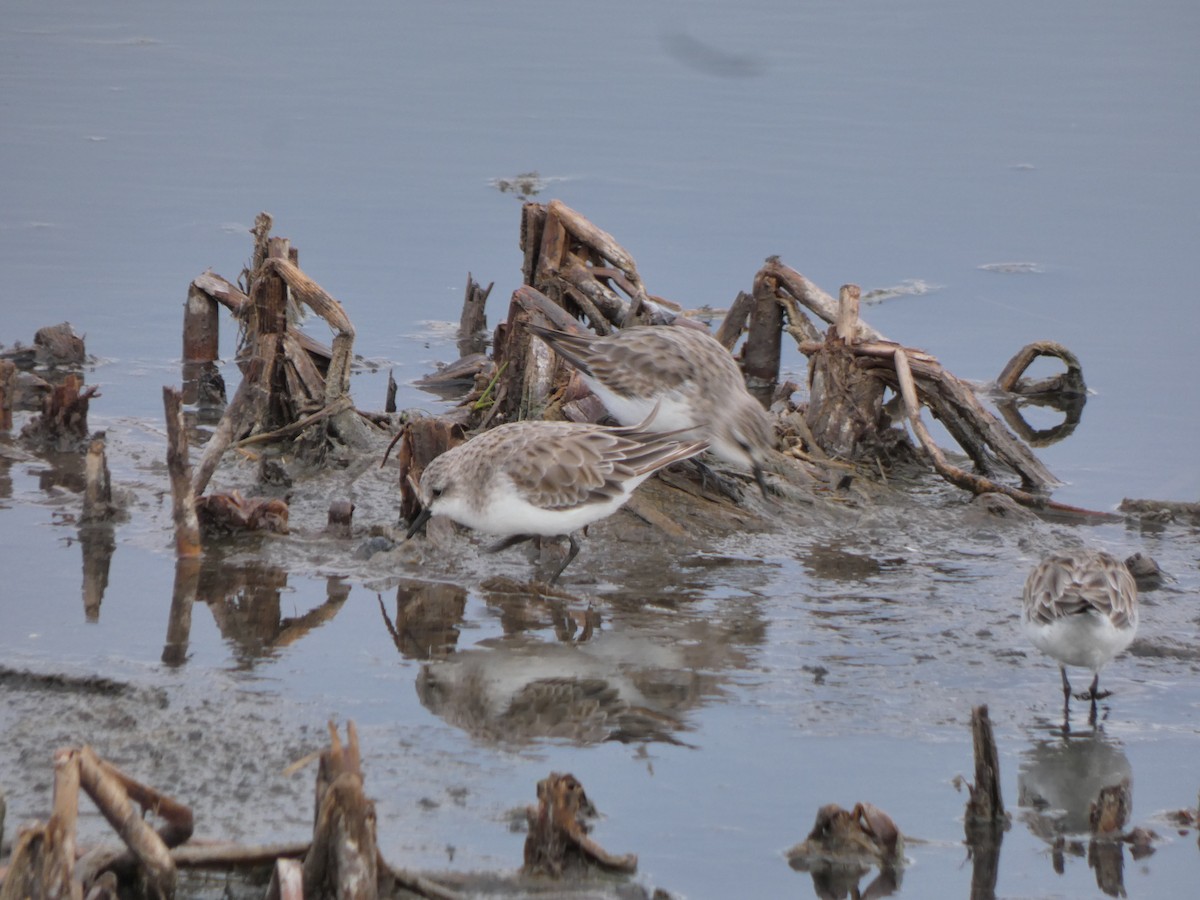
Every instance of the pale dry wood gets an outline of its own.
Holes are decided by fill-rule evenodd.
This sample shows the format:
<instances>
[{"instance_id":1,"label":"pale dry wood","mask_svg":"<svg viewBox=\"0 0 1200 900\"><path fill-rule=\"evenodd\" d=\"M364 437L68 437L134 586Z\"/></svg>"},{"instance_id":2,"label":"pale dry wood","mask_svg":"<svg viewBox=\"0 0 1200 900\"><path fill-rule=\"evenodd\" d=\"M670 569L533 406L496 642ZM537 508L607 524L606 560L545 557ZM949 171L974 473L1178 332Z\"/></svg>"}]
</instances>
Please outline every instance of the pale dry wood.
<instances>
[{"instance_id":1,"label":"pale dry wood","mask_svg":"<svg viewBox=\"0 0 1200 900\"><path fill-rule=\"evenodd\" d=\"M111 519L115 511L112 499L111 477L107 462L105 446L106 442L103 433L99 433L90 441L85 459L85 488L81 518L81 523L97 523Z\"/></svg>"},{"instance_id":2,"label":"pale dry wood","mask_svg":"<svg viewBox=\"0 0 1200 900\"><path fill-rule=\"evenodd\" d=\"M303 866L298 860L282 858L276 859L266 896L266 900L304 900L303 879Z\"/></svg>"},{"instance_id":3,"label":"pale dry wood","mask_svg":"<svg viewBox=\"0 0 1200 900\"><path fill-rule=\"evenodd\" d=\"M192 482L193 494L197 496L203 493L216 469L224 452L237 434L245 434L253 424L256 409L264 392L261 382L268 363L261 357L254 357L249 362L238 389L205 447L196 466Z\"/></svg>"},{"instance_id":4,"label":"pale dry wood","mask_svg":"<svg viewBox=\"0 0 1200 900\"><path fill-rule=\"evenodd\" d=\"M228 309L237 318L242 318L247 314L250 303L250 297L234 284L210 269L193 279L190 287L195 289Z\"/></svg>"},{"instance_id":5,"label":"pale dry wood","mask_svg":"<svg viewBox=\"0 0 1200 900\"><path fill-rule=\"evenodd\" d=\"M314 424L343 412L354 408L352 400L348 397L344 396L314 413L283 427L270 432L263 432L246 437L233 443L232 447L236 449L263 443L269 443L298 434Z\"/></svg>"},{"instance_id":6,"label":"pale dry wood","mask_svg":"<svg viewBox=\"0 0 1200 900\"><path fill-rule=\"evenodd\" d=\"M385 876L390 878L403 889L431 900L462 900L466 896L417 873L392 866L380 856L377 864L381 882Z\"/></svg>"},{"instance_id":7,"label":"pale dry wood","mask_svg":"<svg viewBox=\"0 0 1200 900\"><path fill-rule=\"evenodd\" d=\"M199 524L196 512L192 473L188 457L188 442L183 418L180 392L164 385L163 396L168 440L167 463L172 495L172 509L175 532L176 555L180 558L200 556L201 551Z\"/></svg>"},{"instance_id":8,"label":"pale dry wood","mask_svg":"<svg viewBox=\"0 0 1200 900\"><path fill-rule=\"evenodd\" d=\"M313 842L304 860L303 877L306 896L335 896L342 900L371 900L378 895L378 854L376 842L374 805L364 794L357 730L352 721L347 725L347 744L341 743L332 721L329 725L330 748L321 753L316 789L315 819Z\"/></svg>"},{"instance_id":9,"label":"pale dry wood","mask_svg":"<svg viewBox=\"0 0 1200 900\"><path fill-rule=\"evenodd\" d=\"M170 897L174 895L176 872L174 863L163 840L141 817L134 808L122 779L116 777L110 767L105 767L91 749L86 746L79 751L80 782L106 819L137 858L146 873L148 886L152 895Z\"/></svg>"},{"instance_id":10,"label":"pale dry wood","mask_svg":"<svg viewBox=\"0 0 1200 900\"><path fill-rule=\"evenodd\" d=\"M807 308L828 324L833 324L837 321L838 301L797 271L781 262L778 257L769 257L759 273L774 278L778 286L784 290L800 304ZM882 334L861 320L858 335L865 340L887 340Z\"/></svg>"},{"instance_id":11,"label":"pale dry wood","mask_svg":"<svg viewBox=\"0 0 1200 900\"><path fill-rule=\"evenodd\" d=\"M596 226L583 216L558 200L552 200L547 206L548 214L557 218L575 239L593 248L607 260L622 271L633 290L633 299L638 302L647 304L652 303L648 297L632 256L618 243L612 235Z\"/></svg>"},{"instance_id":12,"label":"pale dry wood","mask_svg":"<svg viewBox=\"0 0 1200 900\"><path fill-rule=\"evenodd\" d=\"M848 284L841 287L839 295L837 320L835 326L836 333L842 340L849 343L854 341L858 338L859 328L860 288L856 285Z\"/></svg>"}]
</instances>

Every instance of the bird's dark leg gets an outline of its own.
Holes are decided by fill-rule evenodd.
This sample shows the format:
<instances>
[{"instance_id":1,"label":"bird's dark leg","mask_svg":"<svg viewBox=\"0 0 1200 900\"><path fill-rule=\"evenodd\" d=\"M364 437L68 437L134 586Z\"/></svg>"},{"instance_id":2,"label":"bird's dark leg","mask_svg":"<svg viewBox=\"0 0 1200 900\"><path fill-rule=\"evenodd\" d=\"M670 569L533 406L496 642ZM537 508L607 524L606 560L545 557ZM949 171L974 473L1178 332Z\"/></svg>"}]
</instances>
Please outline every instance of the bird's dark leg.
<instances>
[{"instance_id":1,"label":"bird's dark leg","mask_svg":"<svg viewBox=\"0 0 1200 900\"><path fill-rule=\"evenodd\" d=\"M753 473L764 499L769 499L768 487L765 478L763 467L756 462L753 467Z\"/></svg>"},{"instance_id":2,"label":"bird's dark leg","mask_svg":"<svg viewBox=\"0 0 1200 900\"><path fill-rule=\"evenodd\" d=\"M1100 692L1098 689L1098 682L1099 676L1097 671L1092 681L1089 690L1075 695L1077 699L1086 699L1094 702L1111 696L1111 691Z\"/></svg>"},{"instance_id":3,"label":"bird's dark leg","mask_svg":"<svg viewBox=\"0 0 1200 900\"><path fill-rule=\"evenodd\" d=\"M1100 690L1100 674L1098 671L1092 679L1092 687L1087 689L1087 698L1093 702L1112 696L1112 691L1104 691ZM1080 694L1080 700L1086 695Z\"/></svg>"},{"instance_id":4,"label":"bird's dark leg","mask_svg":"<svg viewBox=\"0 0 1200 900\"><path fill-rule=\"evenodd\" d=\"M569 542L569 549L563 562L549 580L547 584L554 585L563 572L575 558L580 550L580 546L574 534L572 533L567 535Z\"/></svg>"},{"instance_id":5,"label":"bird's dark leg","mask_svg":"<svg viewBox=\"0 0 1200 900\"><path fill-rule=\"evenodd\" d=\"M701 490L707 490L710 480L718 491L736 503L740 502L742 498L740 489L731 480L717 474L713 469L696 457L691 457L688 461L695 467L701 478Z\"/></svg>"},{"instance_id":6,"label":"bird's dark leg","mask_svg":"<svg viewBox=\"0 0 1200 900\"><path fill-rule=\"evenodd\" d=\"M1071 687L1064 666L1060 666L1060 671L1065 705L1069 706L1069 702L1072 695L1071 692Z\"/></svg>"},{"instance_id":7,"label":"bird's dark leg","mask_svg":"<svg viewBox=\"0 0 1200 900\"><path fill-rule=\"evenodd\" d=\"M534 539L537 535L528 535L519 534L508 536L484 548L484 552L489 553L494 553L504 550L521 543Z\"/></svg>"}]
</instances>

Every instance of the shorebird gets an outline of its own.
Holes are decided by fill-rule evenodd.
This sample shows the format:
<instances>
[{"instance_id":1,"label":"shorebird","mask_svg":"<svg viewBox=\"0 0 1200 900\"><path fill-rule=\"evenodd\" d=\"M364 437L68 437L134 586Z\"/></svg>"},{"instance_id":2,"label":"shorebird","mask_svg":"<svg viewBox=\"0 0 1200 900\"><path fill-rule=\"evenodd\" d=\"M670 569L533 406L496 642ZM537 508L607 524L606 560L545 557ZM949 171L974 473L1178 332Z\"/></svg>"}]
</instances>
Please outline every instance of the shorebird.
<instances>
[{"instance_id":1,"label":"shorebird","mask_svg":"<svg viewBox=\"0 0 1200 900\"><path fill-rule=\"evenodd\" d=\"M528 328L580 372L584 380L618 422L628 426L641 421L656 407L660 410L653 423L654 431L675 433L677 439L704 439L715 457L752 472L764 496L768 494L762 467L775 443L773 425L764 407L748 392L741 371L728 350L706 331L682 326L635 326L604 336L570 334L531 324Z\"/></svg>"},{"instance_id":2,"label":"shorebird","mask_svg":"<svg viewBox=\"0 0 1200 900\"><path fill-rule=\"evenodd\" d=\"M612 427L583 423L524 421L497 426L433 459L425 469L418 484L422 509L407 531L410 539L432 515L444 515L472 529L503 536L489 551L500 550L533 537L568 535L570 547L564 561L549 581L552 585L576 556L580 548L574 532L615 512L650 474L671 463L697 455L708 446L703 440L674 441L671 435L648 431L649 418L633 427Z\"/></svg>"},{"instance_id":3,"label":"shorebird","mask_svg":"<svg viewBox=\"0 0 1200 900\"><path fill-rule=\"evenodd\" d=\"M1098 692L1100 669L1130 645L1138 627L1138 607L1137 590L1133 577L1123 563L1105 552L1081 549L1049 556L1036 566L1026 581L1023 597L1023 620L1026 632L1034 646L1059 662L1065 703L1069 705L1071 690L1065 666L1089 668L1094 676L1089 690L1075 695L1077 699L1091 700L1094 709L1096 701L1110 695L1110 691Z\"/></svg>"}]
</instances>

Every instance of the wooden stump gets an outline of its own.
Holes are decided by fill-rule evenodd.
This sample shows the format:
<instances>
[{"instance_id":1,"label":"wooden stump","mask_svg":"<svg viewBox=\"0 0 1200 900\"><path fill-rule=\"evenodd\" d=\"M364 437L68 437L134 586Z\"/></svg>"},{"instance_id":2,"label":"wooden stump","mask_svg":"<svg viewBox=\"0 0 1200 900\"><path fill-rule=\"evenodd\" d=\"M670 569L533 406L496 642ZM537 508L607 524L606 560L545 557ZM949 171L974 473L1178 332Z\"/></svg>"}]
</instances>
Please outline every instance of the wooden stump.
<instances>
[{"instance_id":1,"label":"wooden stump","mask_svg":"<svg viewBox=\"0 0 1200 900\"><path fill-rule=\"evenodd\" d=\"M11 431L13 422L12 414L17 392L17 367L12 361L0 358L0 431Z\"/></svg>"},{"instance_id":2,"label":"wooden stump","mask_svg":"<svg viewBox=\"0 0 1200 900\"><path fill-rule=\"evenodd\" d=\"M40 451L77 452L85 448L90 440L87 422L89 403L92 398L98 396L98 388L93 386L83 390L83 378L71 372L43 399L41 413L21 430L21 439Z\"/></svg>"},{"instance_id":3,"label":"wooden stump","mask_svg":"<svg viewBox=\"0 0 1200 900\"><path fill-rule=\"evenodd\" d=\"M571 774L552 773L549 777L540 781L537 787L538 805L527 809L529 829L524 848L524 873L558 876L574 869L596 868L621 873L636 872L637 858L636 854L616 855L608 853L587 835L586 819L596 816L596 812L578 780Z\"/></svg>"},{"instance_id":4,"label":"wooden stump","mask_svg":"<svg viewBox=\"0 0 1200 900\"><path fill-rule=\"evenodd\" d=\"M303 864L304 895L308 897L336 897L340 900L373 900L378 894L378 857L374 804L364 794L357 730L351 721L347 727L347 744L343 747L334 724L329 724L331 747L321 753L317 783L313 842Z\"/></svg>"},{"instance_id":5,"label":"wooden stump","mask_svg":"<svg viewBox=\"0 0 1200 900\"><path fill-rule=\"evenodd\" d=\"M884 384L859 365L853 348L858 336L858 315L859 287L847 284L842 289L839 301L839 321L829 332L822 346L810 359L809 377L810 399L805 418L812 435L826 454L845 459L855 459L880 447L882 431L890 427L882 415Z\"/></svg>"},{"instance_id":6,"label":"wooden stump","mask_svg":"<svg viewBox=\"0 0 1200 900\"><path fill-rule=\"evenodd\" d=\"M397 453L400 488L400 519L410 523L421 510L418 488L421 476L426 466L435 458L463 441L462 429L440 418L422 418L410 420L398 435L399 446Z\"/></svg>"}]
</instances>

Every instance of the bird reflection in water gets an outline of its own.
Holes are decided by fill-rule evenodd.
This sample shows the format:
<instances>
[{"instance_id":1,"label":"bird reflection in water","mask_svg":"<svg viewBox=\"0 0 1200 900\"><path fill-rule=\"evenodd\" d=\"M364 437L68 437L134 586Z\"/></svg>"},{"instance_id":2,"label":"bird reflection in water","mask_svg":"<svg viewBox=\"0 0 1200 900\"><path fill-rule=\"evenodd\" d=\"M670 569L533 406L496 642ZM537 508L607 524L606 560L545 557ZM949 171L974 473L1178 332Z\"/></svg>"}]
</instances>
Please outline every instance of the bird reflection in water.
<instances>
[{"instance_id":1,"label":"bird reflection in water","mask_svg":"<svg viewBox=\"0 0 1200 900\"><path fill-rule=\"evenodd\" d=\"M1132 806L1133 770L1121 746L1098 729L1082 734L1072 734L1053 726L1054 738L1037 740L1023 753L1018 775L1018 803L1024 810L1021 817L1030 832L1052 846L1052 865L1057 874L1064 874L1067 856L1085 857L1095 873L1098 887L1110 896L1126 896L1123 882L1124 842L1132 839L1122 833ZM1153 851L1135 828L1132 841L1135 858Z\"/></svg>"},{"instance_id":2,"label":"bird reflection in water","mask_svg":"<svg viewBox=\"0 0 1200 900\"><path fill-rule=\"evenodd\" d=\"M681 658L677 667L648 666L648 656L660 655L664 649L650 645L644 639L605 635L602 639L585 643L551 643L523 635L506 639L497 647L462 651L423 666L417 681L417 693L422 703L432 712L478 738L499 743L525 744L540 739L563 739L582 745L607 741L683 743L674 735L685 727L679 714L698 701L705 676L689 671Z\"/></svg>"}]
</instances>

